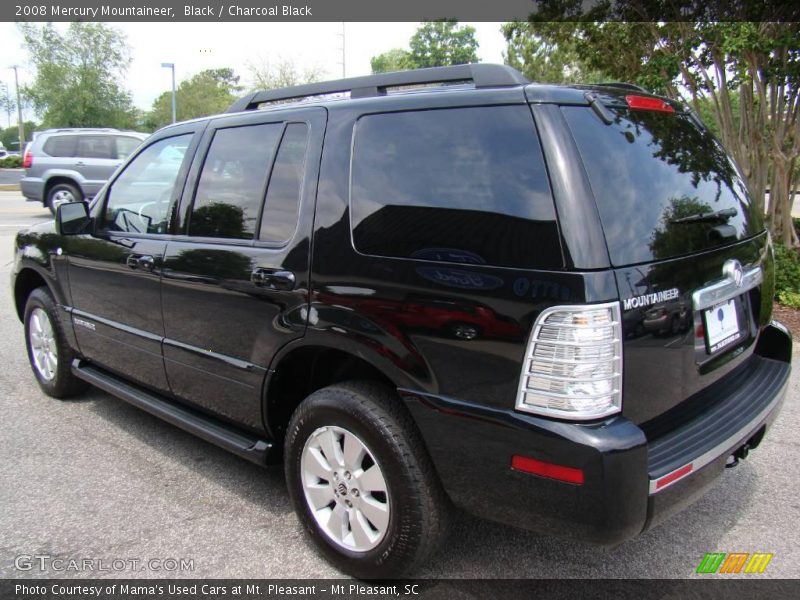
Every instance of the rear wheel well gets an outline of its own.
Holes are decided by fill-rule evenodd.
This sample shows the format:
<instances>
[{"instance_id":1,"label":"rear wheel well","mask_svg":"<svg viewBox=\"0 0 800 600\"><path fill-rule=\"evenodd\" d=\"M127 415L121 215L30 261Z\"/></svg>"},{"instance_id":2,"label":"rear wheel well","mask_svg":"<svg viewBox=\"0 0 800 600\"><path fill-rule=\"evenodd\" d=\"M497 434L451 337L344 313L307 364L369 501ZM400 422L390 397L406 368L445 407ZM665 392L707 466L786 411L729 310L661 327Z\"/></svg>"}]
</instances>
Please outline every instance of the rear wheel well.
<instances>
[{"instance_id":1,"label":"rear wheel well","mask_svg":"<svg viewBox=\"0 0 800 600\"><path fill-rule=\"evenodd\" d=\"M374 381L395 389L393 382L379 370L365 360L343 351L324 347L305 347L294 351L282 359L271 378L266 399L266 425L277 443L276 447L281 447L288 423L294 411L305 398L319 389L338 383L351 380Z\"/></svg>"},{"instance_id":2,"label":"rear wheel well","mask_svg":"<svg viewBox=\"0 0 800 600\"><path fill-rule=\"evenodd\" d=\"M43 202L47 204L49 193L53 187L59 184L68 184L74 186L81 194L83 197L83 192L79 184L75 180L68 177L60 176L56 176L49 179L48 180L45 186Z\"/></svg>"},{"instance_id":3,"label":"rear wheel well","mask_svg":"<svg viewBox=\"0 0 800 600\"><path fill-rule=\"evenodd\" d=\"M46 281L41 275L32 269L27 268L21 271L16 277L14 289L15 307L20 321L24 320L25 307L29 296L36 289L40 287L46 286Z\"/></svg>"}]
</instances>

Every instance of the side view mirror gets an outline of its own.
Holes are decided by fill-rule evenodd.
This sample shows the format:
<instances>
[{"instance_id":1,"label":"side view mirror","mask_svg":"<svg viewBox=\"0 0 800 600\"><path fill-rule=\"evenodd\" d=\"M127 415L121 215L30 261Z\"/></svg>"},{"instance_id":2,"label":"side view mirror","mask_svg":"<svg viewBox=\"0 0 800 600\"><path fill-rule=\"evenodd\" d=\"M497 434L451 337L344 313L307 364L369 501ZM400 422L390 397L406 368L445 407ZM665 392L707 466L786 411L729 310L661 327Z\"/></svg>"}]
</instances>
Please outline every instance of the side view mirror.
<instances>
[{"instance_id":1,"label":"side view mirror","mask_svg":"<svg viewBox=\"0 0 800 600\"><path fill-rule=\"evenodd\" d=\"M87 204L83 202L61 203L57 208L55 221L57 230L61 235L77 235L85 232L92 221L89 212L89 208Z\"/></svg>"}]
</instances>

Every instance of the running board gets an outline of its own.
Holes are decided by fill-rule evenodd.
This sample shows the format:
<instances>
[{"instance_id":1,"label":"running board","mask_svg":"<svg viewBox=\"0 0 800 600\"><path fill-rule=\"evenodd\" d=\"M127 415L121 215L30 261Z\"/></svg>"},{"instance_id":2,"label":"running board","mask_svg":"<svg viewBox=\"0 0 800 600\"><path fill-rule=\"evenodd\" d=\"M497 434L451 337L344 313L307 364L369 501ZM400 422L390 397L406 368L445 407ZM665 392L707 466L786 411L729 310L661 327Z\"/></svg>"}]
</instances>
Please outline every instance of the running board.
<instances>
[{"instance_id":1,"label":"running board","mask_svg":"<svg viewBox=\"0 0 800 600\"><path fill-rule=\"evenodd\" d=\"M267 466L269 453L272 447L272 442L241 431L221 422L143 389L88 363L74 359L71 370L74 375L100 389L125 401L157 417L220 447L261 466Z\"/></svg>"}]
</instances>

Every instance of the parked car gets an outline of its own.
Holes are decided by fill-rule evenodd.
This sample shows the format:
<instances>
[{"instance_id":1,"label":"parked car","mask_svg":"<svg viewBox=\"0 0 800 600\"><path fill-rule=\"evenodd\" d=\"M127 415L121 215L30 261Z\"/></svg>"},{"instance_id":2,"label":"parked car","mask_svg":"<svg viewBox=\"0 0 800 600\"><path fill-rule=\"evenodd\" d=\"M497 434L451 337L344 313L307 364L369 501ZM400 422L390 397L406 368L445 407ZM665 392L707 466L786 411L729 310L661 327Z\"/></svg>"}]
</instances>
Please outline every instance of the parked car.
<instances>
[{"instance_id":1,"label":"parked car","mask_svg":"<svg viewBox=\"0 0 800 600\"><path fill-rule=\"evenodd\" d=\"M643 327L646 332L661 335L676 335L690 329L692 324L691 313L688 305L681 299L676 299L667 302L660 306L646 311L645 316L642 322Z\"/></svg>"},{"instance_id":2,"label":"parked car","mask_svg":"<svg viewBox=\"0 0 800 600\"><path fill-rule=\"evenodd\" d=\"M27 173L20 183L22 193L28 200L39 201L53 212L63 202L90 200L126 158L131 155L148 135L143 133L106 128L68 128L64 129L51 129L38 133L33 141L26 147L23 158L23 166Z\"/></svg>"},{"instance_id":3,"label":"parked car","mask_svg":"<svg viewBox=\"0 0 800 600\"><path fill-rule=\"evenodd\" d=\"M248 94L224 114L165 127L142 144L91 202L61 204L54 223L39 224L17 235L12 288L34 376L46 394L63 399L93 385L260 465L283 464L292 501L308 535L331 562L356 577L389 577L415 571L443 538L452 503L486 519L610 546L632 538L686 506L760 443L778 415L790 377L791 339L786 328L772 319L773 261L770 239L734 165L708 131L683 106L630 85L562 86L532 84L510 67L478 64L385 74ZM671 307L680 298L689 298L685 318L694 334L668 345L643 330L646 310Z\"/></svg>"}]
</instances>

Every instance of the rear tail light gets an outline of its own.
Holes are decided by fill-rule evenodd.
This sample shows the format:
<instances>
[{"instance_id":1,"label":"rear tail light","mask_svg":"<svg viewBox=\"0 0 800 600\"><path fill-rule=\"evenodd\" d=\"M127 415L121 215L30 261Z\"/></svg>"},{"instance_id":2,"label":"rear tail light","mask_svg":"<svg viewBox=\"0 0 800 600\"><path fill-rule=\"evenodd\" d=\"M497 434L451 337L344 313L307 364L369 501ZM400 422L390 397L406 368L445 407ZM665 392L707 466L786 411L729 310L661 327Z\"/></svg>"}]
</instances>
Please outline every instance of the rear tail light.
<instances>
[{"instance_id":1,"label":"rear tail light","mask_svg":"<svg viewBox=\"0 0 800 600\"><path fill-rule=\"evenodd\" d=\"M621 411L622 355L620 308L618 302L604 304L576 306L556 306L543 311L536 320L527 347L516 403L516 410L542 415L577 420L602 418Z\"/></svg>"},{"instance_id":2,"label":"rear tail light","mask_svg":"<svg viewBox=\"0 0 800 600\"><path fill-rule=\"evenodd\" d=\"M28 150L24 155L23 160L22 167L26 169L30 168L32 166L33 158L32 154L30 150Z\"/></svg>"},{"instance_id":3,"label":"rear tail light","mask_svg":"<svg viewBox=\"0 0 800 600\"><path fill-rule=\"evenodd\" d=\"M669 113L675 113L674 109L670 104L663 100L658 98L634 95L628 95L624 97L630 109L641 110Z\"/></svg>"}]
</instances>

